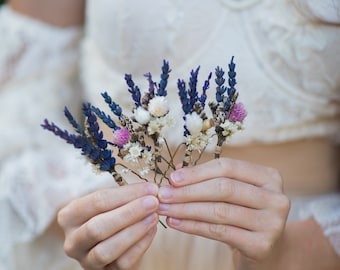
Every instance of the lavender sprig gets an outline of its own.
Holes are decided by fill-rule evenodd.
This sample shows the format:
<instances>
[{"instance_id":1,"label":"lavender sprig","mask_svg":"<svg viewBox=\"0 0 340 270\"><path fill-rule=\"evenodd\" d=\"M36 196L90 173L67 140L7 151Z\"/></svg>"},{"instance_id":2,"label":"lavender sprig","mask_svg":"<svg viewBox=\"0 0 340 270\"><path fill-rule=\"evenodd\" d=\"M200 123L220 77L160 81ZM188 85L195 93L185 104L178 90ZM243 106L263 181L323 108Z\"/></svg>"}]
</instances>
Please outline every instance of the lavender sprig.
<instances>
[{"instance_id":1,"label":"lavender sprig","mask_svg":"<svg viewBox=\"0 0 340 270\"><path fill-rule=\"evenodd\" d=\"M229 127L229 117L233 110L234 105L236 102L238 94L235 88L236 82L236 78L235 65L233 61L234 57L232 57L229 64L228 79L229 88L224 85L225 81L224 76L224 70L219 67L216 68L215 73L216 78L215 81L217 85L216 90L216 103L210 102L209 106L213 114L213 118L215 123L215 130L217 137L217 142L215 150L215 158L219 158L221 153L223 143L226 141L227 137L231 136L234 132L235 127ZM240 126L235 128L241 128Z\"/></svg>"},{"instance_id":2,"label":"lavender sprig","mask_svg":"<svg viewBox=\"0 0 340 270\"><path fill-rule=\"evenodd\" d=\"M162 71L162 73L160 77L161 79L159 83L159 87L157 91L157 96L165 96L167 95L167 91L166 89L168 81L169 75L171 71L170 66L169 68L169 63L165 60L163 60Z\"/></svg>"},{"instance_id":3,"label":"lavender sprig","mask_svg":"<svg viewBox=\"0 0 340 270\"><path fill-rule=\"evenodd\" d=\"M128 86L129 86L128 90L131 94L133 100L134 100L136 108L137 107L141 106L141 93L139 87L136 85L135 84L132 78L132 75L130 74L125 74L125 80Z\"/></svg>"},{"instance_id":4,"label":"lavender sprig","mask_svg":"<svg viewBox=\"0 0 340 270\"><path fill-rule=\"evenodd\" d=\"M147 79L149 83L149 99L153 98L155 95L155 89L157 84L152 80L152 76L150 72L143 75L147 78Z\"/></svg>"},{"instance_id":5,"label":"lavender sprig","mask_svg":"<svg viewBox=\"0 0 340 270\"><path fill-rule=\"evenodd\" d=\"M91 108L100 119L110 128L114 130L117 130L119 128L109 115L106 114L101 110L97 107L93 106Z\"/></svg>"},{"instance_id":6,"label":"lavender sprig","mask_svg":"<svg viewBox=\"0 0 340 270\"><path fill-rule=\"evenodd\" d=\"M89 161L93 164L100 170L109 172L114 178L116 182L120 185L124 185L125 183L121 176L117 173L115 169L116 159L112 155L112 151L107 148L108 143L103 137L103 133L99 130L99 126L95 115L91 110L91 104L83 104L83 114L87 117L86 121L87 129L86 131L80 128L80 124L74 119L72 115L66 107L65 110L65 115L71 124L76 130L81 135L70 134L67 130L63 130L53 123L54 122L50 123L46 118L41 126L45 129L53 133L78 149L82 149L81 154L87 157Z\"/></svg>"},{"instance_id":7,"label":"lavender sprig","mask_svg":"<svg viewBox=\"0 0 340 270\"><path fill-rule=\"evenodd\" d=\"M102 95L102 96L104 99L104 100L108 105L111 110L116 116L120 117L122 113L122 110L120 106L114 102L110 96L109 96L107 92L103 92Z\"/></svg>"},{"instance_id":8,"label":"lavender sprig","mask_svg":"<svg viewBox=\"0 0 340 270\"><path fill-rule=\"evenodd\" d=\"M200 67L196 69L191 71L188 85L190 89L186 90L186 85L184 80L178 80L177 85L179 91L178 92L182 106L184 114L183 118L185 122L184 127L184 136L186 139L186 145L185 154L183 160L183 166L186 166L190 164L193 149L201 151L205 147L208 142L206 137L208 136L207 131L210 127L206 124L207 116L204 110L206 98L206 92L209 87L210 77L211 79L211 74L209 74L208 78L205 82L202 89L202 93L200 98L198 94L197 85L198 75Z\"/></svg>"},{"instance_id":9,"label":"lavender sprig","mask_svg":"<svg viewBox=\"0 0 340 270\"><path fill-rule=\"evenodd\" d=\"M66 106L64 108L64 114L68 121L73 127L77 133L82 134L83 134L84 131L83 130L80 124L75 120L73 116L70 112Z\"/></svg>"}]
</instances>

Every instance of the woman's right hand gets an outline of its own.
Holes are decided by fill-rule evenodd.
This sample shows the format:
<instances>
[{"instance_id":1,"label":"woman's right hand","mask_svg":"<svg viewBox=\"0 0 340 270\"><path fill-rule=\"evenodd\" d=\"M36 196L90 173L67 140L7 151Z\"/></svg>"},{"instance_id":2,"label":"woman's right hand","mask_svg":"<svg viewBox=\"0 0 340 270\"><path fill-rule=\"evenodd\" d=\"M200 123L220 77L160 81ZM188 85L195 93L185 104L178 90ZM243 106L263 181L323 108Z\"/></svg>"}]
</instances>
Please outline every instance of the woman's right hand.
<instances>
[{"instance_id":1,"label":"woman's right hand","mask_svg":"<svg viewBox=\"0 0 340 270\"><path fill-rule=\"evenodd\" d=\"M157 212L159 203L157 198L158 188L155 184L147 183L138 183L120 187L100 190L80 198L74 200L59 211L58 216L58 222L65 233L65 240L64 249L67 255L79 261L83 268L87 270L103 269L107 270L130 269L138 262L150 245L156 232L158 220L158 216Z\"/></svg>"}]
</instances>

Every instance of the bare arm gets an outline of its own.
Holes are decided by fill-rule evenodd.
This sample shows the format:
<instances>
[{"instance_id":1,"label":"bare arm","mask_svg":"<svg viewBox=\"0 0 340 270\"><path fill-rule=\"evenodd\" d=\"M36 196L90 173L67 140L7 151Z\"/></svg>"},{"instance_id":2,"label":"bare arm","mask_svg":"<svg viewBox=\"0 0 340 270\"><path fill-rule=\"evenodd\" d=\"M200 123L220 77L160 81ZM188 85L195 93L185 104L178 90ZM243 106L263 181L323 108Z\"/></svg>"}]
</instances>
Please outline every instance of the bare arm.
<instances>
[{"instance_id":1,"label":"bare arm","mask_svg":"<svg viewBox=\"0 0 340 270\"><path fill-rule=\"evenodd\" d=\"M10 0L9 3L12 8L18 12L35 18L45 22L56 26L65 27L76 25L82 25L84 18L84 14L85 0L57 0L59 1L51 0Z\"/></svg>"}]
</instances>

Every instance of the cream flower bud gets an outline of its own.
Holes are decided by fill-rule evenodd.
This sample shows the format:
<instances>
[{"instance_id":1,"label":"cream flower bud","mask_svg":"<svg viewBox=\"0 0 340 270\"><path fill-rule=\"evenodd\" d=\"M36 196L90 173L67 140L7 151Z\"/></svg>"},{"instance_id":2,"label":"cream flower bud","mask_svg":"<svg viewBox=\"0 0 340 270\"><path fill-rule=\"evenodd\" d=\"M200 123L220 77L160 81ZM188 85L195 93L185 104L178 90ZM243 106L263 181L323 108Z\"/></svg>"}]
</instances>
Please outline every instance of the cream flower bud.
<instances>
[{"instance_id":1,"label":"cream flower bud","mask_svg":"<svg viewBox=\"0 0 340 270\"><path fill-rule=\"evenodd\" d=\"M205 131L209 129L214 126L214 122L213 119L207 119L203 121L202 131Z\"/></svg>"},{"instance_id":2,"label":"cream flower bud","mask_svg":"<svg viewBox=\"0 0 340 270\"><path fill-rule=\"evenodd\" d=\"M186 127L190 133L191 135L195 135L202 131L203 121L201 117L195 112L192 113L186 116L186 121L185 123Z\"/></svg>"},{"instance_id":3,"label":"cream flower bud","mask_svg":"<svg viewBox=\"0 0 340 270\"><path fill-rule=\"evenodd\" d=\"M143 125L149 123L150 119L151 121L151 116L149 112L142 107L138 107L134 112L134 116L137 122Z\"/></svg>"},{"instance_id":4,"label":"cream flower bud","mask_svg":"<svg viewBox=\"0 0 340 270\"><path fill-rule=\"evenodd\" d=\"M155 117L160 117L166 115L169 111L169 106L167 101L165 97L163 96L156 96L150 100L148 107L148 111L151 112L149 113Z\"/></svg>"}]
</instances>

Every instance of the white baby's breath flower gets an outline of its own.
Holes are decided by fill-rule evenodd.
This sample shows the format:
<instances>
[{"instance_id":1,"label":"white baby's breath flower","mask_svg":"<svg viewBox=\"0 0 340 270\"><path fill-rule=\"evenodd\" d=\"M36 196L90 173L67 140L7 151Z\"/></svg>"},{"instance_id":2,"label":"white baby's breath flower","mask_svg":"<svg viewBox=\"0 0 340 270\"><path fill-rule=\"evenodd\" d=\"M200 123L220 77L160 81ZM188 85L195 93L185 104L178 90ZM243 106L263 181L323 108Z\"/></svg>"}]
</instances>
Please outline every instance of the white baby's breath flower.
<instances>
[{"instance_id":1,"label":"white baby's breath flower","mask_svg":"<svg viewBox=\"0 0 340 270\"><path fill-rule=\"evenodd\" d=\"M163 96L156 96L150 100L148 106L148 110L152 116L153 115L155 117L160 117L166 115L169 111L169 106L167 101L165 97Z\"/></svg>"},{"instance_id":2,"label":"white baby's breath flower","mask_svg":"<svg viewBox=\"0 0 340 270\"><path fill-rule=\"evenodd\" d=\"M176 122L174 118L175 117L173 117L169 115L168 115L164 117L165 119L165 126L169 127L173 127L174 126Z\"/></svg>"},{"instance_id":3,"label":"white baby's breath flower","mask_svg":"<svg viewBox=\"0 0 340 270\"><path fill-rule=\"evenodd\" d=\"M148 123L151 119L151 116L149 112L142 107L138 107L134 112L134 116L137 122L143 125Z\"/></svg>"},{"instance_id":4,"label":"white baby's breath flower","mask_svg":"<svg viewBox=\"0 0 340 270\"><path fill-rule=\"evenodd\" d=\"M147 151L143 151L142 157L145 163L148 164L152 162L152 156L151 152Z\"/></svg>"},{"instance_id":5,"label":"white baby's breath flower","mask_svg":"<svg viewBox=\"0 0 340 270\"><path fill-rule=\"evenodd\" d=\"M200 133L199 134L193 135L188 135L186 138L186 144L189 150L192 151L196 150L200 152L206 148L209 143L211 139L211 135L210 134Z\"/></svg>"},{"instance_id":6,"label":"white baby's breath flower","mask_svg":"<svg viewBox=\"0 0 340 270\"><path fill-rule=\"evenodd\" d=\"M121 174L127 174L131 172L131 170L127 168L125 168L121 170Z\"/></svg>"},{"instance_id":7,"label":"white baby's breath flower","mask_svg":"<svg viewBox=\"0 0 340 270\"><path fill-rule=\"evenodd\" d=\"M132 143L130 142L129 142L123 146L123 150L127 150L131 147Z\"/></svg>"},{"instance_id":8,"label":"white baby's breath flower","mask_svg":"<svg viewBox=\"0 0 340 270\"><path fill-rule=\"evenodd\" d=\"M229 136L233 135L238 129L239 131L239 125L241 125L236 122L235 123L233 122L229 122L231 121L227 120L219 126L225 130L222 133L222 135L226 137Z\"/></svg>"},{"instance_id":9,"label":"white baby's breath flower","mask_svg":"<svg viewBox=\"0 0 340 270\"><path fill-rule=\"evenodd\" d=\"M195 112L192 113L187 115L186 114L186 119L185 123L186 127L190 133L191 135L195 135L201 132L203 124L203 121L201 117Z\"/></svg>"},{"instance_id":10,"label":"white baby's breath flower","mask_svg":"<svg viewBox=\"0 0 340 270\"><path fill-rule=\"evenodd\" d=\"M150 168L148 167L144 167L140 169L139 172L141 176L143 176L149 173L150 172Z\"/></svg>"},{"instance_id":11,"label":"white baby's breath flower","mask_svg":"<svg viewBox=\"0 0 340 270\"><path fill-rule=\"evenodd\" d=\"M138 162L138 159L141 155L143 149L142 148L139 143L130 143L129 145L128 152L129 153L124 156L124 160L132 162Z\"/></svg>"},{"instance_id":12,"label":"white baby's breath flower","mask_svg":"<svg viewBox=\"0 0 340 270\"><path fill-rule=\"evenodd\" d=\"M148 134L151 135L152 135L156 133L160 133L162 126L158 118L154 118L149 122L148 127Z\"/></svg>"},{"instance_id":13,"label":"white baby's breath flower","mask_svg":"<svg viewBox=\"0 0 340 270\"><path fill-rule=\"evenodd\" d=\"M158 142L160 145L164 143L165 141L165 140L163 136L159 136L158 138Z\"/></svg>"},{"instance_id":14,"label":"white baby's breath flower","mask_svg":"<svg viewBox=\"0 0 340 270\"><path fill-rule=\"evenodd\" d=\"M129 153L132 157L137 158L141 156L142 148L138 143L133 143L129 149Z\"/></svg>"}]
</instances>

